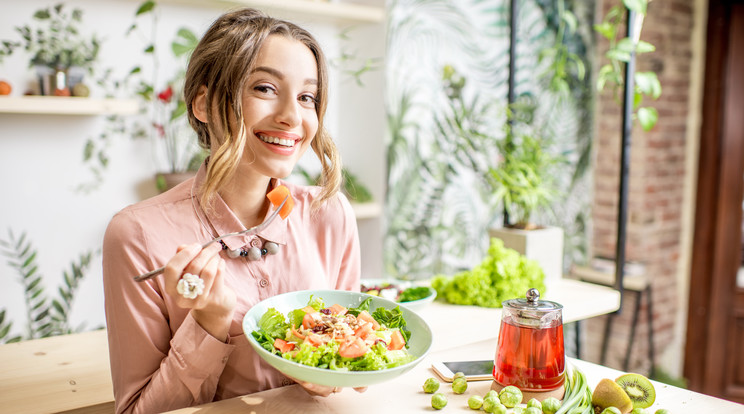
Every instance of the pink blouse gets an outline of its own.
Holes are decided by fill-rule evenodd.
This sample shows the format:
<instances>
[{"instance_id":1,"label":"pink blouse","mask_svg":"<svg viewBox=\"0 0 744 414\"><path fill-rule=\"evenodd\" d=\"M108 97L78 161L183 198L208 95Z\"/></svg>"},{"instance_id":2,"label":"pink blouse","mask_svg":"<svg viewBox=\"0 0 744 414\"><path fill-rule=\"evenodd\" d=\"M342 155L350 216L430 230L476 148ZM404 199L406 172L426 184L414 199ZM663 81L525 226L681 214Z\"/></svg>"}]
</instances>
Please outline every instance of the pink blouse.
<instances>
[{"instance_id":1,"label":"pink blouse","mask_svg":"<svg viewBox=\"0 0 744 414\"><path fill-rule=\"evenodd\" d=\"M226 266L225 282L236 291L238 301L227 344L210 335L193 320L188 310L178 307L171 298L164 295L163 277L156 277L143 282L134 282L133 277L164 265L175 254L177 245L208 241L217 235L245 229L220 197L207 215L199 206L194 190L205 177L204 166L197 176L158 196L127 207L113 217L106 231L103 246L103 272L110 359L117 412L159 412L196 405L294 383L261 360L250 346L242 329L242 318L251 307L262 300L284 292L308 289L360 290L360 250L355 216L347 199L340 195L326 202L320 210L313 212L310 207L320 188L299 186L284 182L295 201L294 209L284 221L279 216L257 236L234 237L224 240L230 249L260 245L270 240L280 246L277 254L264 256L255 262L243 257L230 260L223 249Z\"/></svg>"}]
</instances>

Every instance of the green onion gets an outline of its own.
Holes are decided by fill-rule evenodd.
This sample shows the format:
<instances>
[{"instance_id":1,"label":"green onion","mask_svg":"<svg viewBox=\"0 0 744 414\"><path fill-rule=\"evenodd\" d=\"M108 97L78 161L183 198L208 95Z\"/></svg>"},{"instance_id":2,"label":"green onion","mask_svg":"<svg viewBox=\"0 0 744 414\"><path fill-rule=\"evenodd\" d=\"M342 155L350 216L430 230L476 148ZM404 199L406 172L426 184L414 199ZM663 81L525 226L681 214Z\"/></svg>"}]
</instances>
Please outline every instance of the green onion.
<instances>
[{"instance_id":1,"label":"green onion","mask_svg":"<svg viewBox=\"0 0 744 414\"><path fill-rule=\"evenodd\" d=\"M588 385L585 375L579 369L574 367L566 376L564 399L560 408L555 414L592 414L592 393L591 389Z\"/></svg>"}]
</instances>

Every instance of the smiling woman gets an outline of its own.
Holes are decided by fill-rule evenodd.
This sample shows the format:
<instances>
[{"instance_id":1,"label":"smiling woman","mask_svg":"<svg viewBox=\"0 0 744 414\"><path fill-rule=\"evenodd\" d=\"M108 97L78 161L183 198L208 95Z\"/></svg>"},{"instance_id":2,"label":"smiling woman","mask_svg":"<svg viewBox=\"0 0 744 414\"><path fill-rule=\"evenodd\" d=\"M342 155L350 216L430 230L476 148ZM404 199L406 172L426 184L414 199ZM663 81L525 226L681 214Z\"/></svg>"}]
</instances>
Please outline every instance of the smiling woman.
<instances>
[{"instance_id":1,"label":"smiling woman","mask_svg":"<svg viewBox=\"0 0 744 414\"><path fill-rule=\"evenodd\" d=\"M105 234L103 254L104 286L112 372L117 412L161 412L282 386L294 382L262 361L249 345L240 325L245 313L258 302L284 292L312 289L359 290L360 254L355 216L348 201L340 192L341 165L336 146L322 125L327 103L327 70L324 56L312 34L293 24L247 8L223 15L215 21L194 50L186 72L184 92L189 121L209 155L195 177L158 196L121 210L112 220ZM292 213L272 222L256 235L230 237L202 249L202 243L223 234L244 230L262 222L270 211L269 191L285 184L295 204ZM322 166L321 187L306 187L283 182L307 148L313 148ZM334 388L301 381L309 394L328 396ZM139 283L133 277L164 264L164 274ZM176 288L183 278L202 288L183 296ZM237 251L261 251L249 260Z\"/></svg>"}]
</instances>

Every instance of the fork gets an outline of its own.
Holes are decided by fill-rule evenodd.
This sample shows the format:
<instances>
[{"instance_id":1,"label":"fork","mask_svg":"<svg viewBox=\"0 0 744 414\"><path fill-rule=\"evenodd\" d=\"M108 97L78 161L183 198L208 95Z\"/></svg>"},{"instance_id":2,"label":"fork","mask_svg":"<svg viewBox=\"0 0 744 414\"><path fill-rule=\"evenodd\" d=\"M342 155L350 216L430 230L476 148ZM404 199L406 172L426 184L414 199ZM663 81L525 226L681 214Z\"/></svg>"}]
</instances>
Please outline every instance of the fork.
<instances>
[{"instance_id":1,"label":"fork","mask_svg":"<svg viewBox=\"0 0 744 414\"><path fill-rule=\"evenodd\" d=\"M290 195L287 195L280 205L276 208L274 212L260 224L251 228L237 232L229 233L219 236L203 244L202 249L213 243L218 242L228 237L243 235L254 235L258 233L268 226L276 217L287 201ZM138 282L147 280L164 272L165 266L159 268L132 278Z\"/></svg>"}]
</instances>

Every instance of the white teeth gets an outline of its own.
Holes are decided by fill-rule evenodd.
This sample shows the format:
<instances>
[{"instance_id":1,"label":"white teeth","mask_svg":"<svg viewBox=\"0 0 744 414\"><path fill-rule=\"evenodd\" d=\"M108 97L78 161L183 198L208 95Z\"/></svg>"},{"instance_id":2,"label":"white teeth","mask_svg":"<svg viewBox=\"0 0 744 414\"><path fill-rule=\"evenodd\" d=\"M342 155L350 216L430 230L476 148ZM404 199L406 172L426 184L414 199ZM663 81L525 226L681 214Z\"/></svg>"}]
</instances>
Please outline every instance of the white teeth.
<instances>
[{"instance_id":1,"label":"white teeth","mask_svg":"<svg viewBox=\"0 0 744 414\"><path fill-rule=\"evenodd\" d=\"M275 144L282 145L280 146L292 147L296 144L294 140L286 139L281 139L276 137L268 136L261 134L257 134L258 138L265 142Z\"/></svg>"}]
</instances>

